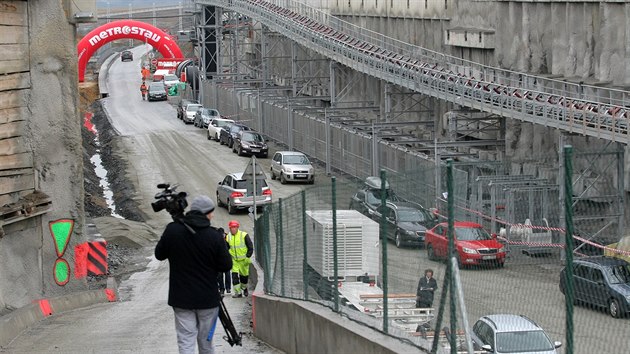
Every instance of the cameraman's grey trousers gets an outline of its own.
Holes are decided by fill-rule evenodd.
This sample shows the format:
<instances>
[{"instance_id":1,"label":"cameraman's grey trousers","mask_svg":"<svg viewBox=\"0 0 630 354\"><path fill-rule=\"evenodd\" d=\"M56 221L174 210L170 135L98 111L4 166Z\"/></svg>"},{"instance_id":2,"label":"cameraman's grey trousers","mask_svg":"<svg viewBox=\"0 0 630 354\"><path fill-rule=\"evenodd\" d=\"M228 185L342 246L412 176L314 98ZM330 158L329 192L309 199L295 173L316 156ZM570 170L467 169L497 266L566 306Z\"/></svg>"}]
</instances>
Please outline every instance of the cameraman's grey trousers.
<instances>
[{"instance_id":1,"label":"cameraman's grey trousers","mask_svg":"<svg viewBox=\"0 0 630 354\"><path fill-rule=\"evenodd\" d=\"M195 354L195 345L198 345L200 354L214 354L213 341L208 341L208 335L211 330L214 332L216 325L219 311L219 307L208 309L189 310L173 307L175 318L175 323L179 353L182 354Z\"/></svg>"}]
</instances>

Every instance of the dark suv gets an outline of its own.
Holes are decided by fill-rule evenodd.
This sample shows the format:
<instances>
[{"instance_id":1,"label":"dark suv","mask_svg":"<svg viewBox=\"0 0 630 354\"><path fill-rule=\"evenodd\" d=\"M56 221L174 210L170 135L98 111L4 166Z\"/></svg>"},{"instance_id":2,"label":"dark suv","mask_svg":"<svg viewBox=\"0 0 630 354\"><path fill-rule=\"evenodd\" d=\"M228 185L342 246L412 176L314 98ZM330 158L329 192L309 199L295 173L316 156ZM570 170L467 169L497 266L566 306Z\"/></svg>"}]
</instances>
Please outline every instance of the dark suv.
<instances>
[{"instance_id":1,"label":"dark suv","mask_svg":"<svg viewBox=\"0 0 630 354\"><path fill-rule=\"evenodd\" d=\"M122 62L129 61L133 61L133 54L131 51L127 50L126 50L122 52L120 56Z\"/></svg>"},{"instance_id":2,"label":"dark suv","mask_svg":"<svg viewBox=\"0 0 630 354\"><path fill-rule=\"evenodd\" d=\"M369 217L372 218L375 211L381 204L381 179L378 177L367 177L363 186L351 198L349 208L356 210ZM385 185L386 193L386 201L402 202L403 200L396 195L390 188L387 181Z\"/></svg>"},{"instance_id":3,"label":"dark suv","mask_svg":"<svg viewBox=\"0 0 630 354\"><path fill-rule=\"evenodd\" d=\"M372 217L376 222L380 222L381 215L385 214L385 229L388 239L394 240L397 247L401 247L405 245L423 246L424 244L426 231L436 225L437 221L431 213L418 204L406 202L392 202L388 201L385 206L378 205L375 211L373 212Z\"/></svg>"},{"instance_id":4,"label":"dark suv","mask_svg":"<svg viewBox=\"0 0 630 354\"><path fill-rule=\"evenodd\" d=\"M238 133L237 133L233 143L232 150L234 152L241 156L246 154L251 155L255 155L259 157L266 158L268 155L268 147L263 136L257 132L245 130L242 130Z\"/></svg>"},{"instance_id":5,"label":"dark suv","mask_svg":"<svg viewBox=\"0 0 630 354\"><path fill-rule=\"evenodd\" d=\"M576 259L571 266L573 271L574 297L576 303L583 303L600 308L606 308L608 313L613 317L618 318L630 313L630 263L618 258L602 257L589 257L591 258ZM559 285L561 293L566 294L566 267L560 272L560 281Z\"/></svg>"},{"instance_id":6,"label":"dark suv","mask_svg":"<svg viewBox=\"0 0 630 354\"><path fill-rule=\"evenodd\" d=\"M237 134L241 131L251 130L252 129L240 123L235 123L228 126L223 127L220 133L219 140L221 145L225 144L230 148L232 148L234 140Z\"/></svg>"}]
</instances>

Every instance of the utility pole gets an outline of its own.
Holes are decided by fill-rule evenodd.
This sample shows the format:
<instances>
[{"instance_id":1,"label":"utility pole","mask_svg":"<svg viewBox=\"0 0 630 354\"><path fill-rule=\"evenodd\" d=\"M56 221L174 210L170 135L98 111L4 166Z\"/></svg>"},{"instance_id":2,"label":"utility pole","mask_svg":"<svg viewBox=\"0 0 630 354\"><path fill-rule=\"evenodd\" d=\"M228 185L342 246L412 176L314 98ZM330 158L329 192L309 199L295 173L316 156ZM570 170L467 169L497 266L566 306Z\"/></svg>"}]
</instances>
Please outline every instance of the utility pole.
<instances>
[{"instance_id":1,"label":"utility pole","mask_svg":"<svg viewBox=\"0 0 630 354\"><path fill-rule=\"evenodd\" d=\"M132 3L129 3L129 19L132 19ZM131 48L133 45L133 39L130 38L129 41L129 47Z\"/></svg>"}]
</instances>

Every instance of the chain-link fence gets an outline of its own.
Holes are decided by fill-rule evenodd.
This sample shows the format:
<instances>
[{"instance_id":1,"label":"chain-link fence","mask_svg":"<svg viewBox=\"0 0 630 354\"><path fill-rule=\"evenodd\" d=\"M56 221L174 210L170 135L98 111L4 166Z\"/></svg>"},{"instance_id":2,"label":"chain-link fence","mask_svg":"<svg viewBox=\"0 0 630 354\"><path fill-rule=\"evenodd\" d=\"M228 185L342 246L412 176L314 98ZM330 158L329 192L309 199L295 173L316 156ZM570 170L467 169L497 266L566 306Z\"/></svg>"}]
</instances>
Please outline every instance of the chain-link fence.
<instances>
[{"instance_id":1,"label":"chain-link fence","mask_svg":"<svg viewBox=\"0 0 630 354\"><path fill-rule=\"evenodd\" d=\"M473 343L482 344L485 326L529 326L532 320L545 331L550 339L547 344L552 351L555 341L563 343L558 352L585 353L621 353L627 351L628 320L613 318L630 309L628 294L602 300L599 304L586 305L590 300L580 297L582 274L572 268L572 286L567 281L564 270L565 219L577 224L582 217L602 208L585 211L576 208L578 193L572 192L566 214L559 205L563 186L535 182L523 184L498 174L491 179L475 177L474 184L468 170L451 168L452 178L449 182L447 166L441 166L438 175L434 167L396 173L383 171L383 179L370 178L363 180L340 178L308 188L290 197L275 201L257 220L255 233L256 257L265 272L265 292L278 296L321 303L342 315L409 342L427 351L448 352L454 343L457 352L466 352L467 333ZM576 265L580 262L597 267L617 264L616 268L602 268L601 290L591 289L586 295L615 289L615 282L630 283L630 268L621 266L614 261L582 256L579 251L567 254L566 261ZM431 269L438 285L430 305L417 304L418 284L426 269ZM523 343L513 338L507 345L492 341L492 346L515 346ZM580 176L570 171L568 181L573 188ZM454 215L452 228L454 237L449 238L448 215ZM454 255L455 268L449 271L447 254ZM489 201L496 213L493 217L486 206ZM571 158L577 162L582 156L577 151ZM433 341L436 328L440 334L438 342ZM578 249L584 242L572 238ZM482 352L480 346L473 346L475 352ZM448 243L449 239L454 241L450 252ZM454 197L448 205L449 191ZM481 191L478 199L473 190ZM573 307L573 302L585 305ZM497 232L491 232L494 223Z\"/></svg>"}]
</instances>

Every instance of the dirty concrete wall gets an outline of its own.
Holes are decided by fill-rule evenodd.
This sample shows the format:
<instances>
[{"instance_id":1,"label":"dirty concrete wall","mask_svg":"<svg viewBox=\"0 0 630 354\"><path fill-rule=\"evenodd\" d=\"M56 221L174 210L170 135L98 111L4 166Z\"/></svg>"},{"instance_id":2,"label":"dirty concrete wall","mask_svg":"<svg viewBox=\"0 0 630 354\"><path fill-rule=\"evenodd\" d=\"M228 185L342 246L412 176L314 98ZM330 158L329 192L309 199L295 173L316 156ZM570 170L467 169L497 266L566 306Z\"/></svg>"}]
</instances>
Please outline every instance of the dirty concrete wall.
<instances>
[{"instance_id":1,"label":"dirty concrete wall","mask_svg":"<svg viewBox=\"0 0 630 354\"><path fill-rule=\"evenodd\" d=\"M74 278L74 245L85 241L83 234L83 183L81 137L80 131L81 123L77 108L78 87L75 28L68 20L62 6L63 2L55 1L19 1L27 4L28 55L31 84L28 90L22 119L26 121L27 128L22 140L33 154L34 188L47 194L52 201L51 209L46 213L4 226L5 235L0 241L0 313L23 306L38 298L62 294L86 287L85 278L78 280ZM70 282L64 286L56 285L53 276L53 266L57 257L53 240L48 227L49 221L67 218L75 220L74 230L63 258L70 264L71 272Z\"/></svg>"},{"instance_id":2,"label":"dirty concrete wall","mask_svg":"<svg viewBox=\"0 0 630 354\"><path fill-rule=\"evenodd\" d=\"M299 301L268 296L261 293L253 296L253 311L254 333L256 337L287 353L359 353L372 354L414 353L421 352L418 348L366 327L339 315L324 306L304 301Z\"/></svg>"}]
</instances>

